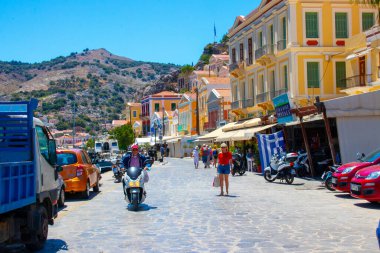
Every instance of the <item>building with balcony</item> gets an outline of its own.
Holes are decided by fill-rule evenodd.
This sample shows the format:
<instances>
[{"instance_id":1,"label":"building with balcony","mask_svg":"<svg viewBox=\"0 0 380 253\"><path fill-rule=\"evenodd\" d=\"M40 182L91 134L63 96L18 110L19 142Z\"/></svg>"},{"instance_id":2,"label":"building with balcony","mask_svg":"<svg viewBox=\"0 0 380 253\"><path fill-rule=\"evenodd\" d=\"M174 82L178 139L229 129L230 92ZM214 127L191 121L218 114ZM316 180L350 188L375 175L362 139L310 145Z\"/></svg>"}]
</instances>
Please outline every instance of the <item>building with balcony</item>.
<instances>
[{"instance_id":1,"label":"building with balcony","mask_svg":"<svg viewBox=\"0 0 380 253\"><path fill-rule=\"evenodd\" d=\"M215 77L202 77L200 83L199 82L198 93L199 91L198 100L199 105L200 129L200 134L204 134L207 133L206 128L208 124L208 109L207 102L210 94L213 89L226 89L230 88L230 80L229 78Z\"/></svg>"},{"instance_id":2,"label":"building with balcony","mask_svg":"<svg viewBox=\"0 0 380 253\"><path fill-rule=\"evenodd\" d=\"M283 93L287 92L294 103L300 106L304 106L314 102L315 97L318 96L323 100L329 99L345 95L341 90L345 89L348 69L346 58L347 54L346 47L347 39L371 27L375 23L376 10L367 6L355 4L351 1L329 0L314 1L310 0L263 0L258 7L246 16L238 16L228 34L229 38L230 71L232 98L232 112L236 115L236 119L242 119L265 114L274 109L270 99Z\"/></svg>"},{"instance_id":3,"label":"building with balcony","mask_svg":"<svg viewBox=\"0 0 380 253\"><path fill-rule=\"evenodd\" d=\"M229 55L227 54L212 54L209 60L209 64L207 64L204 68L205 71L209 71L209 70L214 73L218 77L229 77Z\"/></svg>"},{"instance_id":4,"label":"building with balcony","mask_svg":"<svg viewBox=\"0 0 380 253\"><path fill-rule=\"evenodd\" d=\"M178 133L183 136L186 135L195 135L197 134L196 123L196 93L186 92L188 93L184 93L179 103L178 116Z\"/></svg>"},{"instance_id":5,"label":"building with balcony","mask_svg":"<svg viewBox=\"0 0 380 253\"><path fill-rule=\"evenodd\" d=\"M170 123L170 119L166 119L167 115L173 115L173 112L178 108L178 104L182 96L181 94L176 93L169 91L164 91L159 93L147 96L143 98L141 103L142 109L141 117L142 123L143 135L148 136L154 134L153 125L153 119L152 121L153 116L156 118L160 118L160 115L164 115L164 122L169 121ZM162 114L154 114L160 112L166 112ZM166 133L167 128L164 132Z\"/></svg>"},{"instance_id":6,"label":"building with balcony","mask_svg":"<svg viewBox=\"0 0 380 253\"><path fill-rule=\"evenodd\" d=\"M141 134L142 132L142 120L141 122L142 107L141 103L128 102L126 108L126 122L131 124L137 135L137 136Z\"/></svg>"},{"instance_id":7,"label":"building with balcony","mask_svg":"<svg viewBox=\"0 0 380 253\"><path fill-rule=\"evenodd\" d=\"M229 112L231 108L231 92L230 87L226 89L213 89L208 97L207 104L208 117L208 121L205 127L205 131L210 132L226 124L229 120Z\"/></svg>"}]
</instances>

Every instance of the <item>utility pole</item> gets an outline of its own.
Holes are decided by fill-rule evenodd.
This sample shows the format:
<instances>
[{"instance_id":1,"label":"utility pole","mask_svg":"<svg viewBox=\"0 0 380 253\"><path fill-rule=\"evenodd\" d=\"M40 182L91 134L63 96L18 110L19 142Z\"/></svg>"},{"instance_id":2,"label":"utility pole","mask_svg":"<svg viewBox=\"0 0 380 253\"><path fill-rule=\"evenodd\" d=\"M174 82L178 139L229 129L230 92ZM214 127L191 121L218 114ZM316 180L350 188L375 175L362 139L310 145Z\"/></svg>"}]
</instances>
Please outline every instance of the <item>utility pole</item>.
<instances>
[{"instance_id":1,"label":"utility pole","mask_svg":"<svg viewBox=\"0 0 380 253\"><path fill-rule=\"evenodd\" d=\"M162 128L162 132L163 130L162 136L165 136L165 108L163 105L162 110L163 115L162 118L162 125L163 123Z\"/></svg>"},{"instance_id":2,"label":"utility pole","mask_svg":"<svg viewBox=\"0 0 380 253\"><path fill-rule=\"evenodd\" d=\"M73 148L75 148L75 133L76 135L75 130L75 122L76 112L75 101L73 101L73 139L72 137L73 144Z\"/></svg>"},{"instance_id":3,"label":"utility pole","mask_svg":"<svg viewBox=\"0 0 380 253\"><path fill-rule=\"evenodd\" d=\"M129 105L129 109L130 119L130 123L132 126L132 116L131 105Z\"/></svg>"},{"instance_id":4,"label":"utility pole","mask_svg":"<svg viewBox=\"0 0 380 253\"><path fill-rule=\"evenodd\" d=\"M196 127L197 135L200 136L200 132L199 119L199 92L198 87L195 88L196 96Z\"/></svg>"}]
</instances>

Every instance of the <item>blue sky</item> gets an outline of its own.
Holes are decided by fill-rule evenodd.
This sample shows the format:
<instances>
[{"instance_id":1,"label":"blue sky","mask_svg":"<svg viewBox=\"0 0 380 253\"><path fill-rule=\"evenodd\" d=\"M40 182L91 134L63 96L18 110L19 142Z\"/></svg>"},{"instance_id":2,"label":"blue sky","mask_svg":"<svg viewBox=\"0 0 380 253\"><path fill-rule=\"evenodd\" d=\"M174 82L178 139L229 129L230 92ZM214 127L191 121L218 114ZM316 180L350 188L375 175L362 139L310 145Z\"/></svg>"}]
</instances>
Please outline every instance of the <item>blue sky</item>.
<instances>
[{"instance_id":1,"label":"blue sky","mask_svg":"<svg viewBox=\"0 0 380 253\"><path fill-rule=\"evenodd\" d=\"M213 40L213 27L215 21L218 41L227 32L238 15L246 15L260 4L261 0L191 0L187 1L179 0L0 0L0 60L5 61L14 60L26 62L38 62L51 59L61 55L65 56L73 52L79 52L86 48L92 49L105 48L114 54L138 60L167 63L186 64L196 63L205 45Z\"/></svg>"}]
</instances>

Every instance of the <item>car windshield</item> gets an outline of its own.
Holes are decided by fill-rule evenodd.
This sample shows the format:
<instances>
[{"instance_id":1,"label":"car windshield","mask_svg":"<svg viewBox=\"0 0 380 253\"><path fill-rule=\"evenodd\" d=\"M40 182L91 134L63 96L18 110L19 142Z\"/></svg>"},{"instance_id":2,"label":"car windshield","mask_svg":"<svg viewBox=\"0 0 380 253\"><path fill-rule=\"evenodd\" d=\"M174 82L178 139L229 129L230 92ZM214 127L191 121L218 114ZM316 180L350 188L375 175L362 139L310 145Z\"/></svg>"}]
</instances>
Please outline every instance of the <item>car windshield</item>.
<instances>
[{"instance_id":1,"label":"car windshield","mask_svg":"<svg viewBox=\"0 0 380 253\"><path fill-rule=\"evenodd\" d=\"M61 153L57 154L57 161L58 165L62 166L66 165L75 164L77 161L76 155L71 153Z\"/></svg>"},{"instance_id":2,"label":"car windshield","mask_svg":"<svg viewBox=\"0 0 380 253\"><path fill-rule=\"evenodd\" d=\"M108 166L112 166L112 163L107 161L101 161L103 162L98 162L97 164L102 167Z\"/></svg>"},{"instance_id":3,"label":"car windshield","mask_svg":"<svg viewBox=\"0 0 380 253\"><path fill-rule=\"evenodd\" d=\"M363 161L366 162L373 162L377 159L380 158L380 149L378 149L374 151L368 155L363 158Z\"/></svg>"}]
</instances>

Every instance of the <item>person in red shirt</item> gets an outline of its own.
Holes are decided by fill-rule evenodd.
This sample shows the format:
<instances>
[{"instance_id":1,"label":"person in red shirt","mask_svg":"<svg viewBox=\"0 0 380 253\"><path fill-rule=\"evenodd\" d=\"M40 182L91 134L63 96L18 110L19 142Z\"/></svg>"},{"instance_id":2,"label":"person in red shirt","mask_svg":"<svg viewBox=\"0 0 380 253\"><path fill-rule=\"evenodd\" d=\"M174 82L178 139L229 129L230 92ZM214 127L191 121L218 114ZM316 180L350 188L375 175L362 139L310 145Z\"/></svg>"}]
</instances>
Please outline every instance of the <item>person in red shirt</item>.
<instances>
[{"instance_id":1,"label":"person in red shirt","mask_svg":"<svg viewBox=\"0 0 380 253\"><path fill-rule=\"evenodd\" d=\"M228 151L226 143L222 143L221 146L222 152L218 154L218 158L219 164L218 163L217 173L219 174L220 186L221 192L219 196L223 196L224 195L223 188L223 182L225 182L226 190L226 195L228 195L229 191L229 178L230 170L232 163L232 153Z\"/></svg>"}]
</instances>

